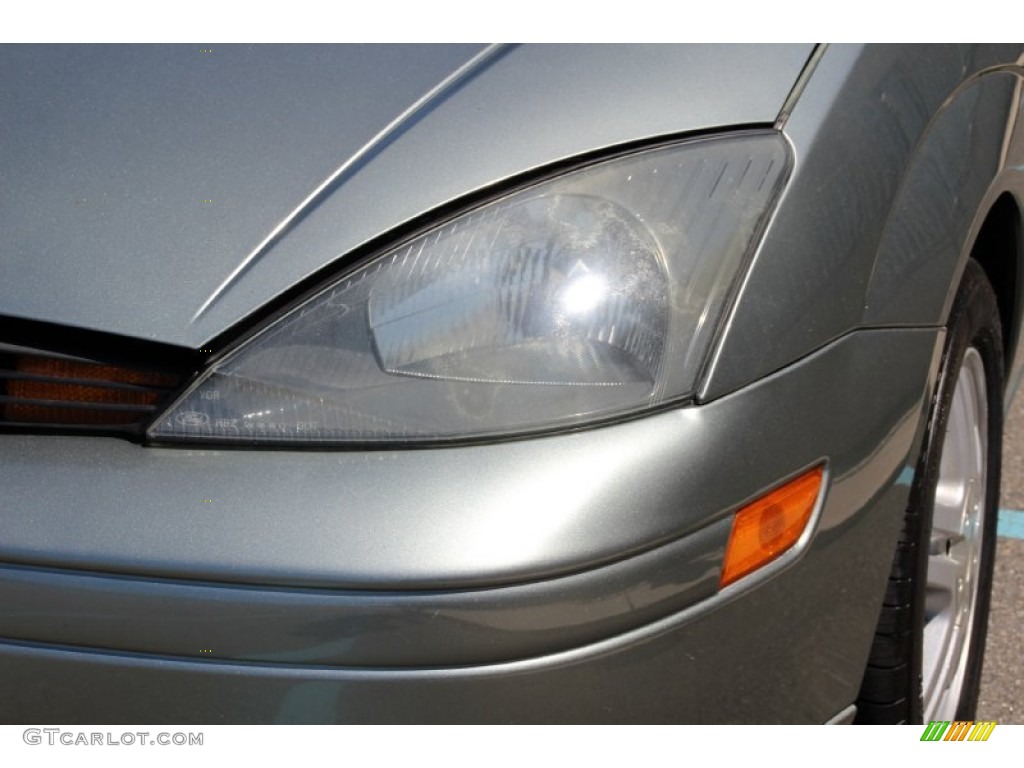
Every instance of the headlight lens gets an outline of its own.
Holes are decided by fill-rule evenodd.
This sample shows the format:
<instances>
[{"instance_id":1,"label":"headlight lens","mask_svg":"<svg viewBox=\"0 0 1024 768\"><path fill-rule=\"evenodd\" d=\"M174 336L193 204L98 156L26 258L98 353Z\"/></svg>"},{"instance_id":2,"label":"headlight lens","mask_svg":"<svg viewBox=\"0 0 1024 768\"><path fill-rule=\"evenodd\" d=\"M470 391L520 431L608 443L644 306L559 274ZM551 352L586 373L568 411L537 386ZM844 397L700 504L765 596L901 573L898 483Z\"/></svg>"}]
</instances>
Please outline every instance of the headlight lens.
<instances>
[{"instance_id":1,"label":"headlight lens","mask_svg":"<svg viewBox=\"0 0 1024 768\"><path fill-rule=\"evenodd\" d=\"M452 220L361 265L260 331L213 365L151 428L150 437L281 443L420 441L505 435L580 424L645 409L691 394L744 256L785 175L789 154L779 134L761 133L684 142L595 164L506 196Z\"/></svg>"}]
</instances>

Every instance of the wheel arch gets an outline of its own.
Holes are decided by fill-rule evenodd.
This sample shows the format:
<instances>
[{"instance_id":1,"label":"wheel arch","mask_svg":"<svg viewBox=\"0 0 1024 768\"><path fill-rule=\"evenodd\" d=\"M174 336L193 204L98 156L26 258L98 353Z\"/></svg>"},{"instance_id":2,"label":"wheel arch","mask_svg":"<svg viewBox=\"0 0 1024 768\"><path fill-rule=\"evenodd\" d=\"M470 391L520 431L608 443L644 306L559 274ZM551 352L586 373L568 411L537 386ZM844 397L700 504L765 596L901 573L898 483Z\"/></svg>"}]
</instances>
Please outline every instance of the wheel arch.
<instances>
[{"instance_id":1,"label":"wheel arch","mask_svg":"<svg viewBox=\"0 0 1024 768\"><path fill-rule=\"evenodd\" d=\"M862 326L946 325L968 257L981 263L1000 300L1001 317L1011 340L1017 328L1014 313L1018 312L1017 233L1019 216L1015 192L1024 192L1015 165L1024 163L1024 144L1017 118L1020 107L1021 81L1016 68L1001 68L987 71L962 85L933 117L912 155L880 238L865 296Z\"/></svg>"},{"instance_id":2,"label":"wheel arch","mask_svg":"<svg viewBox=\"0 0 1024 768\"><path fill-rule=\"evenodd\" d=\"M1006 191L999 195L986 213L970 250L970 257L982 267L996 295L999 309L1004 346L1004 365L1007 372L1013 371L1015 363L1022 358L1022 350L1018 349L1021 321L1021 282L1024 278L1022 267L1021 218L1019 202L1012 192ZM1007 378L1007 395L1013 395Z\"/></svg>"}]
</instances>

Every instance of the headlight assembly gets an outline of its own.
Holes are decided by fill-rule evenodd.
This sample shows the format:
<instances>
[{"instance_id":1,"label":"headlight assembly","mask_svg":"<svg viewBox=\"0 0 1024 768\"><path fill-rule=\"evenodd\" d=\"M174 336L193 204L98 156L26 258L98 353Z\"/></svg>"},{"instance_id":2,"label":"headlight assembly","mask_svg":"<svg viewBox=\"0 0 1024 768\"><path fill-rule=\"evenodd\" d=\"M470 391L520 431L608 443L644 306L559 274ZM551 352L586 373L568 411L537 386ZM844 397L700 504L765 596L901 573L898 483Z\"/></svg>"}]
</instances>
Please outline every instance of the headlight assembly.
<instances>
[{"instance_id":1,"label":"headlight assembly","mask_svg":"<svg viewBox=\"0 0 1024 768\"><path fill-rule=\"evenodd\" d=\"M572 427L653 407L691 395L745 255L785 176L789 158L784 140L775 133L752 133L673 144L600 162L516 192L472 210L367 261L259 331L211 366L148 431L152 438L277 443L409 442L504 436L544 429Z\"/></svg>"}]
</instances>

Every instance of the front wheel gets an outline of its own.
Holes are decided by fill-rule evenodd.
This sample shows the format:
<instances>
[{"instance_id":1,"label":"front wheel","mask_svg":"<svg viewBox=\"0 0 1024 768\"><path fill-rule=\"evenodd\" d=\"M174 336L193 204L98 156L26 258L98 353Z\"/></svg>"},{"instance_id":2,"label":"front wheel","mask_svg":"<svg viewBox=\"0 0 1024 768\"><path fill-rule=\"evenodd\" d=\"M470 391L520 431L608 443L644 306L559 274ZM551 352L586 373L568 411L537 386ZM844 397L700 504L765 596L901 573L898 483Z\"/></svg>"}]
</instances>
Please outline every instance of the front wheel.
<instances>
[{"instance_id":1,"label":"front wheel","mask_svg":"<svg viewBox=\"0 0 1024 768\"><path fill-rule=\"evenodd\" d=\"M989 608L998 508L1002 427L1003 358L1000 319L995 295L980 265L969 260L950 317L945 350L920 457L858 703L858 723L918 723L936 720L972 720L977 705Z\"/></svg>"}]
</instances>

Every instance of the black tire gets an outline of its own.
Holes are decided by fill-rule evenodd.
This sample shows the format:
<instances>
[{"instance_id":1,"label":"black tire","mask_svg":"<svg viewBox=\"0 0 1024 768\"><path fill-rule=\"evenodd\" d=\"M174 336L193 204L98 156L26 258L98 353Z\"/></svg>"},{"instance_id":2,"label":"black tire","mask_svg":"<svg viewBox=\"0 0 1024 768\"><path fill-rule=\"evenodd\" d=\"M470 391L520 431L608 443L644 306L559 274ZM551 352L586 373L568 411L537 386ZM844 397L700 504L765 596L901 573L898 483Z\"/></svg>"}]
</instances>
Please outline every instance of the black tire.
<instances>
[{"instance_id":1,"label":"black tire","mask_svg":"<svg viewBox=\"0 0 1024 768\"><path fill-rule=\"evenodd\" d=\"M977 704L987 627L994 560L999 493L1002 432L1003 354L1000 318L995 294L982 268L972 260L967 263L949 318L945 349L903 526L899 537L876 632L857 703L856 723L921 723L926 714L922 695L924 681L931 683L939 676L923 681L928 567L937 489L954 394L963 367L977 371L979 355L984 369L984 387L976 387L987 394L987 419L976 418L975 423L987 422L987 461L981 475L985 481L982 517L975 529L979 532L977 570L972 574L977 585L969 631L963 632L964 648L952 654L947 669L954 663L963 665L962 682L943 702L942 709L955 708L955 716L936 719L973 720ZM948 538L945 553L950 553Z\"/></svg>"}]
</instances>

